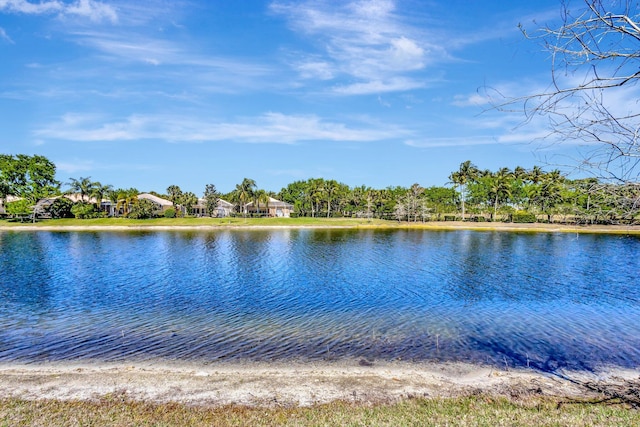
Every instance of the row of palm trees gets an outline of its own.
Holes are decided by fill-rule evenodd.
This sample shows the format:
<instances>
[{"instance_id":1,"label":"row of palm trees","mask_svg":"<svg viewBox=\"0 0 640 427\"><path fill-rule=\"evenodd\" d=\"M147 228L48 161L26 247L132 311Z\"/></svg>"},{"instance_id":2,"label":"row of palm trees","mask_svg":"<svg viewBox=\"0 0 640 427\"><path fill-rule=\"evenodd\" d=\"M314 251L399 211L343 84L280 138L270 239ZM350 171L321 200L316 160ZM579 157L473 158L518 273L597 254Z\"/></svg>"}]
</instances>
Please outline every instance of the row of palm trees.
<instances>
[{"instance_id":1,"label":"row of palm trees","mask_svg":"<svg viewBox=\"0 0 640 427\"><path fill-rule=\"evenodd\" d=\"M261 215L260 207L263 205L268 213L270 199L274 194L263 189L258 188L255 180L248 178L244 178L241 183L237 184L233 190L224 197L234 204L237 212L242 213L245 217L247 214L246 206L253 201L257 211L257 215Z\"/></svg>"},{"instance_id":2,"label":"row of palm trees","mask_svg":"<svg viewBox=\"0 0 640 427\"><path fill-rule=\"evenodd\" d=\"M514 170L504 167L494 171L480 169L470 161L464 161L449 177L451 186L434 186L425 188L416 183L409 187L400 186L377 189L366 186L350 187L333 179L314 178L293 182L275 193L258 188L255 180L245 177L230 193L219 195L234 204L239 214L247 215L246 206L253 201L259 214L262 206L268 210L271 197L293 204L296 215L315 217L323 216L372 217L413 221L454 217L465 220L472 218L483 217L493 220L520 212L543 215L550 221L552 215L577 216L594 219L613 218L635 219L640 209L640 186L636 184L604 184L595 179L569 180L557 170L545 171L537 165L528 170L518 166ZM135 203L138 191L134 189L117 189L83 177L69 180L69 193L78 193L82 201L109 199L125 216ZM166 195L156 194L188 208L199 201L195 194L181 191L177 185L168 186Z\"/></svg>"},{"instance_id":3,"label":"row of palm trees","mask_svg":"<svg viewBox=\"0 0 640 427\"><path fill-rule=\"evenodd\" d=\"M544 171L538 165L529 170L519 167L513 169L501 168L496 171L481 170L469 161L461 163L459 170L453 172L449 178L461 195L460 201L463 219L465 216L466 203L472 205L474 213L488 213L494 219L500 210L508 213L521 210L529 213L546 215L547 221L551 221L552 215L561 215L565 218L573 217L574 220L605 221L623 220L634 221L640 211L640 184L636 183L617 184L613 183L604 183L594 178L570 180L558 170Z\"/></svg>"}]
</instances>

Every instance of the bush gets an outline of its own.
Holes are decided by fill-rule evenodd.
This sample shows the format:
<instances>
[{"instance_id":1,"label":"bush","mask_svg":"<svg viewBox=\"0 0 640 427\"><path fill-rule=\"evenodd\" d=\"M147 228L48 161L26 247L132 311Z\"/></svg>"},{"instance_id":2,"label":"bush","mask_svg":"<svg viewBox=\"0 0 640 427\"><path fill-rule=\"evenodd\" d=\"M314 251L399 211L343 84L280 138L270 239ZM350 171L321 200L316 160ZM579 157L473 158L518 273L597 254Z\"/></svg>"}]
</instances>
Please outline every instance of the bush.
<instances>
[{"instance_id":1,"label":"bush","mask_svg":"<svg viewBox=\"0 0 640 427\"><path fill-rule=\"evenodd\" d=\"M175 218L176 216L176 210L173 208L168 208L168 209L164 211L164 217L167 218Z\"/></svg>"},{"instance_id":2,"label":"bush","mask_svg":"<svg viewBox=\"0 0 640 427\"><path fill-rule=\"evenodd\" d=\"M14 215L29 215L31 212L31 207L32 203L25 199L22 199L7 203L6 210L7 214Z\"/></svg>"},{"instance_id":3,"label":"bush","mask_svg":"<svg viewBox=\"0 0 640 427\"><path fill-rule=\"evenodd\" d=\"M78 202L73 205L70 210L73 215L78 219L84 219L93 218L99 215L99 212L96 212L94 205L92 204L82 202Z\"/></svg>"},{"instance_id":4,"label":"bush","mask_svg":"<svg viewBox=\"0 0 640 427\"><path fill-rule=\"evenodd\" d=\"M536 215L532 213L526 212L518 212L512 215L512 222L517 223L535 223L536 221Z\"/></svg>"},{"instance_id":5,"label":"bush","mask_svg":"<svg viewBox=\"0 0 640 427\"><path fill-rule=\"evenodd\" d=\"M137 202L139 203L134 204L128 216L129 218L136 219L146 219L154 217L155 206L152 202L146 199L142 199Z\"/></svg>"},{"instance_id":6,"label":"bush","mask_svg":"<svg viewBox=\"0 0 640 427\"><path fill-rule=\"evenodd\" d=\"M444 217L444 221L456 221L456 216L452 215L445 215Z\"/></svg>"},{"instance_id":7,"label":"bush","mask_svg":"<svg viewBox=\"0 0 640 427\"><path fill-rule=\"evenodd\" d=\"M74 216L72 212L73 202L65 197L60 197L55 199L51 205L47 208L47 212L55 219L60 218L70 218Z\"/></svg>"}]
</instances>

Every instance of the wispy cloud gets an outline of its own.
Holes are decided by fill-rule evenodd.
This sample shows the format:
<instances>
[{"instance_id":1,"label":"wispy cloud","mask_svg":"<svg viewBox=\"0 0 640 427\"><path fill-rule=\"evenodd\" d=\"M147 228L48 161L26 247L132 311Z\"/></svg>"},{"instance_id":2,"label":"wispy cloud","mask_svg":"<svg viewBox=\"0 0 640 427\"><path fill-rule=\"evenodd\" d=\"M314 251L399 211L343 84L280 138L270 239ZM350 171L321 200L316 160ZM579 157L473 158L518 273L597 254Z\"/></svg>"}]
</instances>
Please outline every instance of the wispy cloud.
<instances>
[{"instance_id":1,"label":"wispy cloud","mask_svg":"<svg viewBox=\"0 0 640 427\"><path fill-rule=\"evenodd\" d=\"M504 131L504 133L495 135L479 135L452 137L417 139L406 140L405 144L412 147L421 148L456 147L467 147L487 145L519 145L542 143L549 136L549 132L542 129L515 129L511 131Z\"/></svg>"},{"instance_id":2,"label":"wispy cloud","mask_svg":"<svg viewBox=\"0 0 640 427\"><path fill-rule=\"evenodd\" d=\"M338 94L360 94L410 90L424 86L425 82L411 74L422 69L428 65L448 57L446 50L440 45L428 42L420 30L405 23L395 10L395 2L388 0L365 0L341 3L339 7L334 3L302 2L276 2L271 5L272 12L285 16L294 30L313 39L318 44L319 53L307 55L293 65L299 72L301 78L327 80L341 76L355 79L355 83L334 85L332 90Z\"/></svg>"},{"instance_id":3,"label":"wispy cloud","mask_svg":"<svg viewBox=\"0 0 640 427\"><path fill-rule=\"evenodd\" d=\"M11 44L15 44L13 40L9 37L5 30L1 27L0 28L0 40L3 40Z\"/></svg>"},{"instance_id":4,"label":"wispy cloud","mask_svg":"<svg viewBox=\"0 0 640 427\"><path fill-rule=\"evenodd\" d=\"M494 145L499 143L496 138L488 136L462 136L460 137L428 138L429 139L412 139L404 141L406 145L417 148L428 148L451 147L464 147L484 145Z\"/></svg>"},{"instance_id":5,"label":"wispy cloud","mask_svg":"<svg viewBox=\"0 0 640 427\"><path fill-rule=\"evenodd\" d=\"M280 113L267 113L257 117L239 120L232 122L216 122L208 118L200 118L158 115L133 115L121 120L106 120L98 115L80 114L67 114L57 121L45 126L34 132L36 138L75 141L126 141L155 139L171 142L198 142L221 141L255 143L291 144L306 141L333 141L360 142L375 141L407 136L408 132L394 127L372 127L368 125L359 127L337 122L324 120L316 115L287 115Z\"/></svg>"},{"instance_id":6,"label":"wispy cloud","mask_svg":"<svg viewBox=\"0 0 640 427\"><path fill-rule=\"evenodd\" d=\"M404 91L421 88L425 86L425 82L422 82L408 78L397 77L386 80L373 80L365 82L346 85L337 85L332 88L332 91L337 94L352 95L361 95L373 93L379 94L382 93Z\"/></svg>"},{"instance_id":7,"label":"wispy cloud","mask_svg":"<svg viewBox=\"0 0 640 427\"><path fill-rule=\"evenodd\" d=\"M97 162L93 160L87 160L75 158L71 159L64 159L55 161L57 171L69 174L100 171L126 170L129 171L147 171L153 169L153 167L138 162L134 163L106 163L103 161Z\"/></svg>"},{"instance_id":8,"label":"wispy cloud","mask_svg":"<svg viewBox=\"0 0 640 427\"><path fill-rule=\"evenodd\" d=\"M94 0L78 0L68 3L58 0L42 1L37 3L33 3L25 0L0 0L0 10L9 13L32 14L57 14L61 16L78 16L86 18L94 22L109 21L113 23L118 22L118 15L115 9L111 6L102 2Z\"/></svg>"},{"instance_id":9,"label":"wispy cloud","mask_svg":"<svg viewBox=\"0 0 640 427\"><path fill-rule=\"evenodd\" d=\"M71 174L79 172L91 171L95 169L95 161L79 160L76 159L72 161L56 161L56 168L58 171L67 173Z\"/></svg>"},{"instance_id":10,"label":"wispy cloud","mask_svg":"<svg viewBox=\"0 0 640 427\"><path fill-rule=\"evenodd\" d=\"M256 62L252 59L233 58L203 53L193 49L187 44L163 38L161 34L148 35L122 30L117 33L96 30L92 31L77 31L70 34L74 42L92 49L97 59L124 67L119 77L134 80L141 80L145 82L166 80L187 88L193 87L200 91L204 90L208 91L230 93L239 90L246 90L257 85L276 85L275 79L269 79L264 76L277 74L272 66ZM103 67L83 69L84 74L94 69L97 73L103 73ZM151 74L148 68L132 67L141 64L154 69ZM72 75L76 73L73 69L69 71ZM185 74L190 77L185 80ZM92 79L97 78L91 74Z\"/></svg>"}]
</instances>

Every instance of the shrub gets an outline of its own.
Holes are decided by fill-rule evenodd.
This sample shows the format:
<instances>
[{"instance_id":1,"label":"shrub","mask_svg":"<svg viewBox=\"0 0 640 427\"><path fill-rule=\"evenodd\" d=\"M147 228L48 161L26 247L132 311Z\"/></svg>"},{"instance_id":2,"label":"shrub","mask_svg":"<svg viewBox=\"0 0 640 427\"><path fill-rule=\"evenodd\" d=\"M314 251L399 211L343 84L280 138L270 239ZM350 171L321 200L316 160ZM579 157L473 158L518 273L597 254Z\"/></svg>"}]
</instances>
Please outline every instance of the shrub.
<instances>
[{"instance_id":1,"label":"shrub","mask_svg":"<svg viewBox=\"0 0 640 427\"><path fill-rule=\"evenodd\" d=\"M134 219L146 219L154 217L155 206L152 202L146 199L141 199L132 207L128 217Z\"/></svg>"},{"instance_id":2,"label":"shrub","mask_svg":"<svg viewBox=\"0 0 640 427\"><path fill-rule=\"evenodd\" d=\"M79 202L74 204L71 208L71 213L78 219L86 219L95 217L98 213L95 209L94 205L92 204L81 202Z\"/></svg>"},{"instance_id":3,"label":"shrub","mask_svg":"<svg viewBox=\"0 0 640 427\"><path fill-rule=\"evenodd\" d=\"M55 199L51 205L46 209L53 219L60 218L69 218L75 216L72 212L73 202L65 197L60 197Z\"/></svg>"},{"instance_id":4,"label":"shrub","mask_svg":"<svg viewBox=\"0 0 640 427\"><path fill-rule=\"evenodd\" d=\"M521 211L512 215L512 222L517 223L535 223L536 221L536 215L532 213Z\"/></svg>"},{"instance_id":5,"label":"shrub","mask_svg":"<svg viewBox=\"0 0 640 427\"><path fill-rule=\"evenodd\" d=\"M31 207L32 203L25 199L22 199L7 203L6 208L6 212L11 215L29 215L31 212Z\"/></svg>"},{"instance_id":6,"label":"shrub","mask_svg":"<svg viewBox=\"0 0 640 427\"><path fill-rule=\"evenodd\" d=\"M176 210L173 208L168 208L168 209L164 211L164 217L167 218L175 218L176 216Z\"/></svg>"}]
</instances>

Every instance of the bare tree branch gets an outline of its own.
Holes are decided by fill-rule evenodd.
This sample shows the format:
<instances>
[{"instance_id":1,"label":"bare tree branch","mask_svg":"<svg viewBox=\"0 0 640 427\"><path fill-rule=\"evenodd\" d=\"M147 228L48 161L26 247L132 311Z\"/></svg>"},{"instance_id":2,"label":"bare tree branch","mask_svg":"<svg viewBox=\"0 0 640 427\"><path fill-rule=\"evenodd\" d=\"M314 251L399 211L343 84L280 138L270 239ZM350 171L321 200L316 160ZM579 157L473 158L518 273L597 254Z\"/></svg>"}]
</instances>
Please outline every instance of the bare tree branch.
<instances>
[{"instance_id":1,"label":"bare tree branch","mask_svg":"<svg viewBox=\"0 0 640 427\"><path fill-rule=\"evenodd\" d=\"M639 106L640 90L636 85L640 79L640 13L636 2L632 0L607 1L603 0L584 0L578 3L565 0L562 4L562 21L558 27L543 26L531 35L521 26L522 33L529 39L539 41L545 50L549 52L551 63L551 80L548 90L515 98L505 98L493 105L499 110L524 112L524 123L529 123L535 118L546 118L550 131L549 137L558 142L573 142L583 147L582 158L579 167L592 173L602 179L621 183L638 182L640 174L640 110Z\"/></svg>"}]
</instances>

